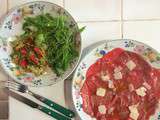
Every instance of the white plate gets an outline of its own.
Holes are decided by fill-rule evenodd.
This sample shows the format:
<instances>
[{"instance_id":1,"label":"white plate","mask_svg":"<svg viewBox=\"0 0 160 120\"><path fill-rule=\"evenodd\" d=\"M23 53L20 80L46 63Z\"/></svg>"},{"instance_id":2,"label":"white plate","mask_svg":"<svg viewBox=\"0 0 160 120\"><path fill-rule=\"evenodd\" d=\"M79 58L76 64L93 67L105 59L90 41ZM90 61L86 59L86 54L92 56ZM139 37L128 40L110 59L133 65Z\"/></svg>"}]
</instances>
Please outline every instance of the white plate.
<instances>
[{"instance_id":1,"label":"white plate","mask_svg":"<svg viewBox=\"0 0 160 120\"><path fill-rule=\"evenodd\" d=\"M57 83L58 81L66 79L72 72L76 66L78 62L78 57L75 61L67 70L61 77L57 77L55 73L50 70L47 74L39 76L38 77L31 73L25 73L23 74L19 68L13 63L12 62L10 55L11 52L10 41L14 40L15 36L22 34L22 26L24 19L24 17L29 16L31 17L34 16L44 13L49 13L53 16L64 15L68 16L70 24L74 26L78 29L78 27L76 23L72 17L66 10L59 6L49 2L35 1L36 2L32 2L24 4L20 6L16 7L9 11L9 13L5 16L1 22L0 27L0 61L5 71L16 81L26 85L33 86L42 86L51 85ZM79 34L78 33L75 39L77 44L78 47L79 45L79 54L81 54L81 38Z\"/></svg>"},{"instance_id":2,"label":"white plate","mask_svg":"<svg viewBox=\"0 0 160 120\"><path fill-rule=\"evenodd\" d=\"M72 94L74 105L79 115L82 120L94 120L90 116L83 111L82 106L82 99L80 94L80 90L84 82L86 77L86 73L89 67L96 62L99 58L103 57L103 55L108 53L110 51L115 48L123 48L123 49L138 53L138 54L142 56L153 66L157 68L160 68L160 54L152 48L149 46L139 42L133 40L123 39L121 40L107 40L106 43L103 44L95 48L89 53L84 57L77 68L73 77L72 90ZM151 116L150 120L158 120L158 116L160 119L160 107L158 108L155 114L156 115Z\"/></svg>"}]
</instances>

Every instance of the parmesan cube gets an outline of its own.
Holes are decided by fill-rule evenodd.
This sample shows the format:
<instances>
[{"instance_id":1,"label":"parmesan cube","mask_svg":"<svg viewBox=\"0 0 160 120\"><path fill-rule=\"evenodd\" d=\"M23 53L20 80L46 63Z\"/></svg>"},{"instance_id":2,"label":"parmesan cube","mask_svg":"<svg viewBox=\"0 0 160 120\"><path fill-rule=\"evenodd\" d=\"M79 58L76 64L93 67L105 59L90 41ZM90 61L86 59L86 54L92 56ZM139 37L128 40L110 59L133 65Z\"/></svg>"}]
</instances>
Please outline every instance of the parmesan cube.
<instances>
[{"instance_id":1,"label":"parmesan cube","mask_svg":"<svg viewBox=\"0 0 160 120\"><path fill-rule=\"evenodd\" d=\"M141 87L137 89L136 90L136 94L142 97L144 97L146 94L147 89L145 87Z\"/></svg>"},{"instance_id":2,"label":"parmesan cube","mask_svg":"<svg viewBox=\"0 0 160 120\"><path fill-rule=\"evenodd\" d=\"M98 120L96 118L92 118L92 120Z\"/></svg>"},{"instance_id":3,"label":"parmesan cube","mask_svg":"<svg viewBox=\"0 0 160 120\"><path fill-rule=\"evenodd\" d=\"M104 97L106 92L106 89L102 88L97 88L96 95L99 96Z\"/></svg>"},{"instance_id":4,"label":"parmesan cube","mask_svg":"<svg viewBox=\"0 0 160 120\"><path fill-rule=\"evenodd\" d=\"M122 73L120 72L116 72L118 73L114 73L114 78L117 79L122 79Z\"/></svg>"},{"instance_id":5,"label":"parmesan cube","mask_svg":"<svg viewBox=\"0 0 160 120\"><path fill-rule=\"evenodd\" d=\"M129 117L130 115L130 118L134 119L132 120L137 120L139 116L139 111L138 113L137 105L131 105L133 106L129 106L130 113Z\"/></svg>"},{"instance_id":6,"label":"parmesan cube","mask_svg":"<svg viewBox=\"0 0 160 120\"><path fill-rule=\"evenodd\" d=\"M108 80L108 87L112 89L115 88L112 80Z\"/></svg>"},{"instance_id":7,"label":"parmesan cube","mask_svg":"<svg viewBox=\"0 0 160 120\"><path fill-rule=\"evenodd\" d=\"M129 90L130 92L134 91L134 87L133 84L129 84Z\"/></svg>"},{"instance_id":8,"label":"parmesan cube","mask_svg":"<svg viewBox=\"0 0 160 120\"><path fill-rule=\"evenodd\" d=\"M106 114L106 109L105 105L101 105L99 106L98 107L98 111L102 114Z\"/></svg>"},{"instance_id":9,"label":"parmesan cube","mask_svg":"<svg viewBox=\"0 0 160 120\"><path fill-rule=\"evenodd\" d=\"M110 79L111 78L107 75L101 75L101 79L104 81L106 81Z\"/></svg>"},{"instance_id":10,"label":"parmesan cube","mask_svg":"<svg viewBox=\"0 0 160 120\"><path fill-rule=\"evenodd\" d=\"M136 64L131 60L129 60L126 64L126 65L131 72L136 66Z\"/></svg>"}]
</instances>

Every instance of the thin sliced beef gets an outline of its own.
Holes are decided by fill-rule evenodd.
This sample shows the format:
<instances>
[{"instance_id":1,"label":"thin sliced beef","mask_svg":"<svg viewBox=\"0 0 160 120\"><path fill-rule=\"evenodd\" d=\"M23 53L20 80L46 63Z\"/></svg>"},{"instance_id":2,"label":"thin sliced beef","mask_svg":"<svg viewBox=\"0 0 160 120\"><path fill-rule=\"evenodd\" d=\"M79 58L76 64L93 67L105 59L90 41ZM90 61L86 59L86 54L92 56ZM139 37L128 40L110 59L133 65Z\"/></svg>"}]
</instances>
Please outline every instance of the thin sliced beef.
<instances>
[{"instance_id":1,"label":"thin sliced beef","mask_svg":"<svg viewBox=\"0 0 160 120\"><path fill-rule=\"evenodd\" d=\"M126 51L120 48L116 48L111 51L105 55L101 58L89 68L86 75L86 79L82 88L81 89L81 94L83 101L83 109L85 112L98 120L134 120L137 118L132 118L132 111L128 108L131 106L136 106L136 109L138 112L137 120L148 120L150 116L154 114L157 107L158 102L160 98L160 71L154 68L146 61L142 57L137 54L132 52ZM100 97L97 93L98 88L102 88L102 91L99 91L101 93ZM100 108L101 104L104 106ZM103 90L105 90L105 94L104 92Z\"/></svg>"},{"instance_id":2,"label":"thin sliced beef","mask_svg":"<svg viewBox=\"0 0 160 120\"><path fill-rule=\"evenodd\" d=\"M84 83L82 88L81 91L82 94L81 95L83 99L83 105L82 106L84 111L88 114L92 116L94 115L94 113L91 102L91 93L88 87L87 83Z\"/></svg>"}]
</instances>

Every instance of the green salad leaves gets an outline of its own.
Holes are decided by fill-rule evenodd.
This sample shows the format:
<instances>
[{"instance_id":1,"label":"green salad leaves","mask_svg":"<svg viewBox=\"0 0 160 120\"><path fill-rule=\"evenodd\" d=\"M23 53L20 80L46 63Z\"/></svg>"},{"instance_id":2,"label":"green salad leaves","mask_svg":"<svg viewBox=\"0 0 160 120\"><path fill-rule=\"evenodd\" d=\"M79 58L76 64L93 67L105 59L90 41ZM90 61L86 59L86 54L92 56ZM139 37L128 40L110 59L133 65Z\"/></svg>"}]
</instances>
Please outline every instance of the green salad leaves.
<instances>
[{"instance_id":1,"label":"green salad leaves","mask_svg":"<svg viewBox=\"0 0 160 120\"><path fill-rule=\"evenodd\" d=\"M32 37L34 40L35 44L37 47L45 50L45 56L49 67L59 76L63 74L71 64L79 55L78 46L75 39L76 39L76 35L77 35L82 31L84 30L84 27L80 29L77 28L74 24L70 22L68 17L63 15L62 15L55 17L54 17L47 13L48 14L43 14L33 17L26 17L24 21L23 28L24 32L20 37L21 39L25 39L29 37Z\"/></svg>"}]
</instances>

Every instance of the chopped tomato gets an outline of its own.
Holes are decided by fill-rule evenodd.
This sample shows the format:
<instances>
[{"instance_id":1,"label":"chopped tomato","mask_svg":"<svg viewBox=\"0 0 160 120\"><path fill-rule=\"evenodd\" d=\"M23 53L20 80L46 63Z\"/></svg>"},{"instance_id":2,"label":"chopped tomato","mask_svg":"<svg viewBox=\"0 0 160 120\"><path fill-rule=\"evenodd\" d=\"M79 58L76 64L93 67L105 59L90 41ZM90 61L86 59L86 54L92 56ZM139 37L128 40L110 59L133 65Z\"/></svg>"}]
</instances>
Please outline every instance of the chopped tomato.
<instances>
[{"instance_id":1,"label":"chopped tomato","mask_svg":"<svg viewBox=\"0 0 160 120\"><path fill-rule=\"evenodd\" d=\"M20 51L22 55L26 56L27 54L27 50L24 48L23 47Z\"/></svg>"},{"instance_id":2,"label":"chopped tomato","mask_svg":"<svg viewBox=\"0 0 160 120\"><path fill-rule=\"evenodd\" d=\"M22 67L26 67L28 64L26 60L21 60L20 63L21 68Z\"/></svg>"},{"instance_id":3,"label":"chopped tomato","mask_svg":"<svg viewBox=\"0 0 160 120\"><path fill-rule=\"evenodd\" d=\"M36 55L32 54L30 56L30 60L36 64L38 64L39 61L38 60L35 56Z\"/></svg>"},{"instance_id":4,"label":"chopped tomato","mask_svg":"<svg viewBox=\"0 0 160 120\"><path fill-rule=\"evenodd\" d=\"M41 49L37 47L35 47L34 50L38 55L38 56L40 59L43 55L43 53Z\"/></svg>"}]
</instances>

